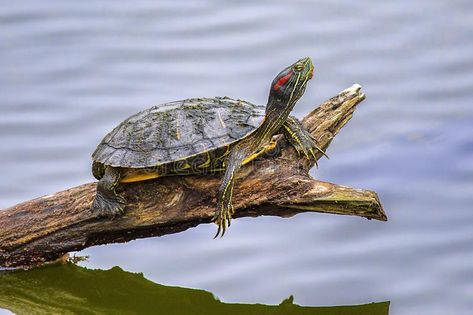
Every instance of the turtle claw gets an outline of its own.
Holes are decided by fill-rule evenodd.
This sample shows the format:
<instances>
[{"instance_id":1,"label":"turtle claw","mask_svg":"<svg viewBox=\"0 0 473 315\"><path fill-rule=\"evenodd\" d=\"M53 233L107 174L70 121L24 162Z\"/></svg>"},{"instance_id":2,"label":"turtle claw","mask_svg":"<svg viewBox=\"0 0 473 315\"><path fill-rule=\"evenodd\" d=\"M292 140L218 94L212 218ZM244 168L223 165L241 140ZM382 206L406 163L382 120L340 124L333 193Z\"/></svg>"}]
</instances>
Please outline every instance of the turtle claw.
<instances>
[{"instance_id":1,"label":"turtle claw","mask_svg":"<svg viewBox=\"0 0 473 315\"><path fill-rule=\"evenodd\" d=\"M218 228L217 232L214 236L213 239L216 239L220 233L221 228L220 224L218 224Z\"/></svg>"},{"instance_id":2,"label":"turtle claw","mask_svg":"<svg viewBox=\"0 0 473 315\"><path fill-rule=\"evenodd\" d=\"M314 161L314 162L317 168L318 166L318 159L316 153L316 152L320 152L325 157L329 158L325 151L320 148L312 137L304 137L300 139L300 147L297 151L299 154L299 156L302 152L309 161Z\"/></svg>"},{"instance_id":3,"label":"turtle claw","mask_svg":"<svg viewBox=\"0 0 473 315\"><path fill-rule=\"evenodd\" d=\"M317 158L316 156L313 148L310 148L309 151L310 152L312 157L315 162L316 167L318 168L318 163Z\"/></svg>"},{"instance_id":4,"label":"turtle claw","mask_svg":"<svg viewBox=\"0 0 473 315\"><path fill-rule=\"evenodd\" d=\"M126 202L125 198L118 195L114 196L106 196L101 193L97 193L92 205L92 212L99 218L106 218L115 219L115 218L123 215L125 211Z\"/></svg>"},{"instance_id":5,"label":"turtle claw","mask_svg":"<svg viewBox=\"0 0 473 315\"><path fill-rule=\"evenodd\" d=\"M319 147L317 142L311 134L304 128L302 124L296 117L290 116L287 120L284 125L283 132L288 140L296 150L299 156L304 155L306 159L318 166L318 162L317 162L319 153L328 158L329 158L323 149Z\"/></svg>"},{"instance_id":6,"label":"turtle claw","mask_svg":"<svg viewBox=\"0 0 473 315\"><path fill-rule=\"evenodd\" d=\"M112 167L106 167L104 171L103 176L97 184L96 195L92 204L91 211L99 218L104 218L102 217L113 219L124 214L126 205L126 199L123 197L117 194L116 189L121 177L120 170Z\"/></svg>"},{"instance_id":7,"label":"turtle claw","mask_svg":"<svg viewBox=\"0 0 473 315\"><path fill-rule=\"evenodd\" d=\"M228 205L228 204L218 209L216 213L212 219L218 226L217 232L214 237L214 239L218 237L218 236L223 237L227 229L231 225L232 213L234 212L232 204Z\"/></svg>"}]
</instances>

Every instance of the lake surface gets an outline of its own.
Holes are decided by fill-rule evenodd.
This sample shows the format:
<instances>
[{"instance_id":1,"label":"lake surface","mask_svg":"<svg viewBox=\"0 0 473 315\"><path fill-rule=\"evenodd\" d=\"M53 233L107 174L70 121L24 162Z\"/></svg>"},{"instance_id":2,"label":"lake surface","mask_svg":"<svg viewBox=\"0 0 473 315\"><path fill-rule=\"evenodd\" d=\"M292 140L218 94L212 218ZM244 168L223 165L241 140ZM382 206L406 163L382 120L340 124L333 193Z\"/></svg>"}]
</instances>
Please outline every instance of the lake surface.
<instances>
[{"instance_id":1,"label":"lake surface","mask_svg":"<svg viewBox=\"0 0 473 315\"><path fill-rule=\"evenodd\" d=\"M292 294L298 305L339 305L391 300L391 314L471 314L473 299L473 1L341 1L333 2L297 1L108 1L86 2L28 1L1 1L0 26L0 208L93 180L90 170L90 155L105 133L128 116L152 105L189 97L228 96L265 104L271 80L281 69L303 56L310 56L315 63L315 75L294 113L301 118L316 105L356 82L360 83L367 95L351 122L342 130L328 150L331 160L320 160L320 168L311 172L318 179L378 191L390 220L384 223L359 218L317 214L302 214L289 219L267 217L235 220L225 237L214 241L215 225L203 225L179 234L87 249L79 254L91 256L85 267L107 269L117 266L127 271L142 272L146 278L160 284L202 289L213 293L225 302L277 304Z\"/></svg>"}]
</instances>

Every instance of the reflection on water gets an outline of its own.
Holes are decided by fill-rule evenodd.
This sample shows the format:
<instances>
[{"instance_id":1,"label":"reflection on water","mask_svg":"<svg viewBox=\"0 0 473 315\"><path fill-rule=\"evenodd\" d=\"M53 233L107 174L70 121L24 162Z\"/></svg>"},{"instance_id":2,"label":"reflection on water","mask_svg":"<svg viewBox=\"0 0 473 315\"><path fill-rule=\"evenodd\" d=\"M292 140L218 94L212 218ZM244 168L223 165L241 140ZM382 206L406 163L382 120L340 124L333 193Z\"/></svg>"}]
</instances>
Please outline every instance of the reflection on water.
<instances>
[{"instance_id":1,"label":"reflection on water","mask_svg":"<svg viewBox=\"0 0 473 315\"><path fill-rule=\"evenodd\" d=\"M167 286L154 283L146 279L143 274L127 272L116 266L109 270L94 270L80 267L70 263L64 265L53 265L26 271L6 271L0 272L0 307L8 309L18 314L149 314L200 314L204 315L221 314L229 314L288 315L292 314L331 315L388 315L389 302L376 303L354 306L324 307L307 307L294 304L292 295L277 305L249 304L233 304L221 302L209 292L201 290Z\"/></svg>"},{"instance_id":2,"label":"reflection on water","mask_svg":"<svg viewBox=\"0 0 473 315\"><path fill-rule=\"evenodd\" d=\"M116 245L91 248L82 253L91 257L88 267L108 269L119 264L126 270L143 272L153 282L209 290L227 302L279 304L281 298L293 294L296 303L304 305L342 305L391 300L393 313L404 315L469 314L473 308L473 193L473 0L324 1L296 0L236 1L193 0L75 1L0 1L0 133L0 208L93 180L90 170L90 154L107 131L130 115L152 105L190 97L231 96L264 105L271 80L281 68L299 57L310 56L315 64L315 76L293 112L300 118L317 104L354 83L361 83L367 96L351 122L339 134L328 150L331 160L323 160L313 175L324 180L377 191L388 213L390 222L374 222L350 217L304 214L288 219L275 218L237 219L224 239L211 240L216 227L206 224L179 234Z\"/></svg>"}]
</instances>

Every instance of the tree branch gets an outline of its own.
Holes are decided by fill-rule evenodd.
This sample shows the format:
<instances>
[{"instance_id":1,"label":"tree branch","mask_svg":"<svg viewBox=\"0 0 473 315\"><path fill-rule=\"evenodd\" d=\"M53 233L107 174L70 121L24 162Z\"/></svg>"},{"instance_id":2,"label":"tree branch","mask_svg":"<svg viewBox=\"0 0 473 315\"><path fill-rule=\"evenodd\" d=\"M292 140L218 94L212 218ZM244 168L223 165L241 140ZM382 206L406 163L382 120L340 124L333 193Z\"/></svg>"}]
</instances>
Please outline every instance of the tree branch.
<instances>
[{"instance_id":1,"label":"tree branch","mask_svg":"<svg viewBox=\"0 0 473 315\"><path fill-rule=\"evenodd\" d=\"M184 176L166 177L156 180L124 185L123 195L128 199L127 211L124 216L112 220L95 218L90 209L95 193L96 183L89 183L19 204L0 212L0 267L26 267L57 259L69 252L100 244L123 242L138 238L176 233L203 223L209 223L215 211L217 190L220 183L220 175L210 176ZM278 150L273 155L262 158L242 168L239 174L234 191L233 202L236 212L234 217L269 215L287 217L303 212L317 212L358 216L385 221L387 217L375 192L350 188L312 179L308 172L313 165L297 154L284 138L278 136ZM334 137L352 116L357 104L365 98L359 85L354 85L321 105L303 119L303 124L323 148L327 148Z\"/></svg>"}]
</instances>

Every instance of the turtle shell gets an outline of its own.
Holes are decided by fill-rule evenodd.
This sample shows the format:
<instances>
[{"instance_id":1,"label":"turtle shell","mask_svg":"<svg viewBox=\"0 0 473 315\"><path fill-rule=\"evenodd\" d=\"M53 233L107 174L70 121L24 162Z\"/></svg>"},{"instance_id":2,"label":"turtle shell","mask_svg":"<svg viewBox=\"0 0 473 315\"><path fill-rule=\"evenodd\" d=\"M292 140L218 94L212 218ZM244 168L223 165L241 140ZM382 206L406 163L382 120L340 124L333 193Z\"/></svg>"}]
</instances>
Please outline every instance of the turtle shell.
<instances>
[{"instance_id":1,"label":"turtle shell","mask_svg":"<svg viewBox=\"0 0 473 315\"><path fill-rule=\"evenodd\" d=\"M92 156L94 161L114 167L137 168L151 167L187 158L234 143L253 132L262 122L266 107L256 105L240 100L226 98L209 98L189 99L158 105L140 112L128 118L107 134L98 146Z\"/></svg>"}]
</instances>

